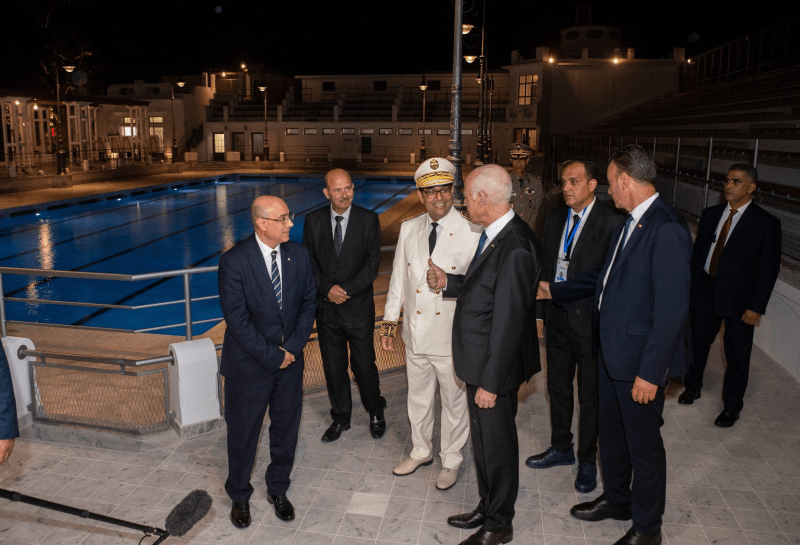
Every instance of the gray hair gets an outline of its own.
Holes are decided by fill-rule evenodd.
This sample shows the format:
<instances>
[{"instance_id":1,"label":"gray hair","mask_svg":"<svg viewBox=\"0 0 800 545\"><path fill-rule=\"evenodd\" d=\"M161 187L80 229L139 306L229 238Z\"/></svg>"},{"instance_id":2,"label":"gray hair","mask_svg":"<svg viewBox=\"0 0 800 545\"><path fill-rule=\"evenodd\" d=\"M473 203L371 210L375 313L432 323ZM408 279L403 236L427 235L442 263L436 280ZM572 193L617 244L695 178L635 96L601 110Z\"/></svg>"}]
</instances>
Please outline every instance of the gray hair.
<instances>
[{"instance_id":1,"label":"gray hair","mask_svg":"<svg viewBox=\"0 0 800 545\"><path fill-rule=\"evenodd\" d=\"M475 195L480 191L484 191L489 201L494 204L509 204L511 199L512 191L512 182L509 173L503 168L498 165L487 165L474 170L469 176L471 179L471 196Z\"/></svg>"},{"instance_id":2,"label":"gray hair","mask_svg":"<svg viewBox=\"0 0 800 545\"><path fill-rule=\"evenodd\" d=\"M656 177L656 165L651 155L638 145L629 144L616 151L609 159L609 164L613 162L620 171L624 173L637 182L646 184L653 185Z\"/></svg>"}]
</instances>

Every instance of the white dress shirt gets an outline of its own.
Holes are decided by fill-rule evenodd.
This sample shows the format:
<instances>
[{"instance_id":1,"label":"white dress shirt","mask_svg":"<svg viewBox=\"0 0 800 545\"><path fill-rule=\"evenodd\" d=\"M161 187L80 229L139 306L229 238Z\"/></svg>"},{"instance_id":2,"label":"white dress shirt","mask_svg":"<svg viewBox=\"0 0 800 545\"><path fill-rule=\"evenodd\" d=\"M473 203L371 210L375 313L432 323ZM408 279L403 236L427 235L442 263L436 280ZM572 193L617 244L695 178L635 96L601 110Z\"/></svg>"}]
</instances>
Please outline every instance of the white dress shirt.
<instances>
[{"instance_id":1,"label":"white dress shirt","mask_svg":"<svg viewBox=\"0 0 800 545\"><path fill-rule=\"evenodd\" d=\"M487 237L481 252L482 253L503 228L512 220L515 214L514 210L512 209L496 220L485 229L486 237Z\"/></svg>"},{"instance_id":2,"label":"white dress shirt","mask_svg":"<svg viewBox=\"0 0 800 545\"><path fill-rule=\"evenodd\" d=\"M710 262L720 233L724 224L727 220L731 210L730 204L728 204L725 209L718 223L713 241L710 248L704 267L705 272L709 273ZM726 244L744 212L752 201L751 199L745 204L737 209L737 213L733 216L729 230L726 239Z\"/></svg>"},{"instance_id":3,"label":"white dress shirt","mask_svg":"<svg viewBox=\"0 0 800 545\"><path fill-rule=\"evenodd\" d=\"M577 213L580 217L580 221L574 235L571 248L574 249L588 217L590 214L597 199L593 198L592 202L581 212L575 212L572 208L568 208L569 218L565 224L561 239L561 243L558 255L562 260L566 255L564 251L565 243L568 236L568 226L570 230L574 227L573 216Z\"/></svg>"},{"instance_id":4,"label":"white dress shirt","mask_svg":"<svg viewBox=\"0 0 800 545\"><path fill-rule=\"evenodd\" d=\"M280 244L273 248L270 247L266 244L256 235L255 237L267 267L267 270L271 278L272 266L272 252L277 250L276 260L277 262L278 270L282 283L283 281Z\"/></svg>"}]
</instances>

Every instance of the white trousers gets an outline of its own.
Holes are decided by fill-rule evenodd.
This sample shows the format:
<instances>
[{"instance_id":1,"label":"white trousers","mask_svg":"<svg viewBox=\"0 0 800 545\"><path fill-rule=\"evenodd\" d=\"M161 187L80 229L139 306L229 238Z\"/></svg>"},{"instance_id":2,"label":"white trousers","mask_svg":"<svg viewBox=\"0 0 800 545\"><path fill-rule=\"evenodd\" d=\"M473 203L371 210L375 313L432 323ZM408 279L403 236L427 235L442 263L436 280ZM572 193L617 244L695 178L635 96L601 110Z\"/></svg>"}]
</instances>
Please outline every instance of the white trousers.
<instances>
[{"instance_id":1,"label":"white trousers","mask_svg":"<svg viewBox=\"0 0 800 545\"><path fill-rule=\"evenodd\" d=\"M440 455L443 466L454 470L460 467L463 460L462 450L469 437L469 419L465 384L455 376L452 356L415 355L406 347L406 365L408 381L408 411L412 434L413 449L410 456L417 459L425 459L431 457L434 420L435 392L438 382L441 399L441 442Z\"/></svg>"}]
</instances>

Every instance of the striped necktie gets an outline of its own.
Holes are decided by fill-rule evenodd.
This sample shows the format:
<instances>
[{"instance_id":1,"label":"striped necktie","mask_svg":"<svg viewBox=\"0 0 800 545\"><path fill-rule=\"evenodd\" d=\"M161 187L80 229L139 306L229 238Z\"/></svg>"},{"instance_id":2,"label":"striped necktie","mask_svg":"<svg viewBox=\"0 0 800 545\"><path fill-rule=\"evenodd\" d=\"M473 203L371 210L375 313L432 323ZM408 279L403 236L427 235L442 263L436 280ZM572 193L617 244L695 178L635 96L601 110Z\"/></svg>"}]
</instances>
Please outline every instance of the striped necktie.
<instances>
[{"instance_id":1,"label":"striped necktie","mask_svg":"<svg viewBox=\"0 0 800 545\"><path fill-rule=\"evenodd\" d=\"M271 279L272 283L279 306L282 311L282 288L280 275L277 262L277 250L273 250L271 254L272 258L271 273Z\"/></svg>"}]
</instances>

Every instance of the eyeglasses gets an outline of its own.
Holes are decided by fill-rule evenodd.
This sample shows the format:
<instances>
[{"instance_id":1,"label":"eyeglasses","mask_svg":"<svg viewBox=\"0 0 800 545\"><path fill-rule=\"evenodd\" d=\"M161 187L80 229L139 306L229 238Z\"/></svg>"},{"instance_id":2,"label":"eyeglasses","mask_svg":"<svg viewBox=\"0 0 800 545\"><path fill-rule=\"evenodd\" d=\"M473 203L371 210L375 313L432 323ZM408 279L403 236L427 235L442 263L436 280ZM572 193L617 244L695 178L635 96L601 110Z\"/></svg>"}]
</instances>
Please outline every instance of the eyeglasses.
<instances>
[{"instance_id":1,"label":"eyeglasses","mask_svg":"<svg viewBox=\"0 0 800 545\"><path fill-rule=\"evenodd\" d=\"M287 224L294 221L295 215L296 214L288 214L276 219L272 218L262 217L259 218L263 219L276 222L280 222L284 224Z\"/></svg>"},{"instance_id":2,"label":"eyeglasses","mask_svg":"<svg viewBox=\"0 0 800 545\"><path fill-rule=\"evenodd\" d=\"M450 196L452 192L452 186L448 186L437 189L429 188L422 189L422 191L426 196L427 198L432 199L439 195L444 198L446 198Z\"/></svg>"}]
</instances>

